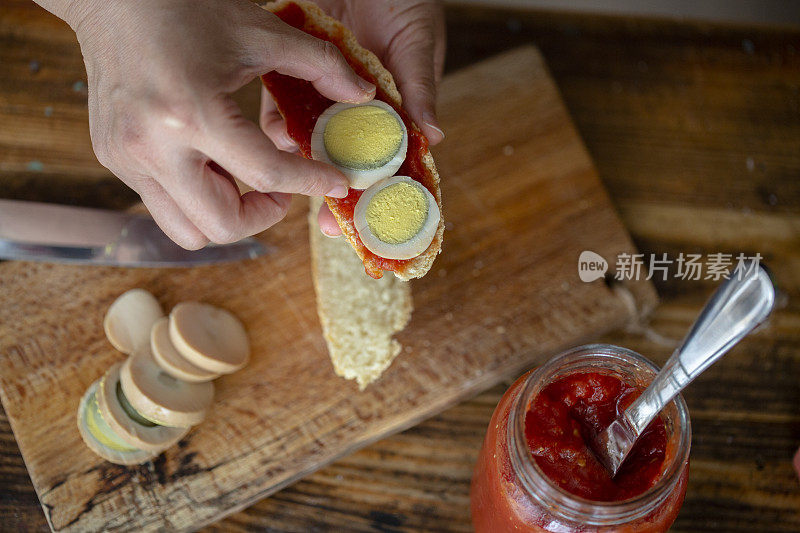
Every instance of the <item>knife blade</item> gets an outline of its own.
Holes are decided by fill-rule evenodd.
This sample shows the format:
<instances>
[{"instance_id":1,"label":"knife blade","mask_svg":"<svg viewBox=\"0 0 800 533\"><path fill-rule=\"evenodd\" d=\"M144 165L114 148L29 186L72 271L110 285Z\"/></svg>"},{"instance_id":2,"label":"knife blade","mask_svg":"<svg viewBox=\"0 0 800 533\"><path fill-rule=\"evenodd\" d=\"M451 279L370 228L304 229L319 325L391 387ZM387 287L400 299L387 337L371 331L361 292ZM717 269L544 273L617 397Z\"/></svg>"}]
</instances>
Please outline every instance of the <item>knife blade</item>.
<instances>
[{"instance_id":1,"label":"knife blade","mask_svg":"<svg viewBox=\"0 0 800 533\"><path fill-rule=\"evenodd\" d=\"M149 216L115 211L13 200L0 199L0 258L4 259L138 267L182 267L255 258L268 253L270 249L250 237L228 245L209 245L202 249L194 251L185 250L170 240Z\"/></svg>"}]
</instances>

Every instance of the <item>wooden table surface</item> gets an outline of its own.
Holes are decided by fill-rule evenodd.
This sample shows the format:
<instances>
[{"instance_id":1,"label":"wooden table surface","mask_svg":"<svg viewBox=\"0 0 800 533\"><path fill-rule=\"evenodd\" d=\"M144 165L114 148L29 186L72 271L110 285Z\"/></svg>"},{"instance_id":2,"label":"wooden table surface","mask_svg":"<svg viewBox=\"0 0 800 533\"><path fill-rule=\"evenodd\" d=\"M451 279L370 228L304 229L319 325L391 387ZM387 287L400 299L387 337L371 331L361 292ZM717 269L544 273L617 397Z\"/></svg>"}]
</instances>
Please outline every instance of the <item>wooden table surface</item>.
<instances>
[{"instance_id":1,"label":"wooden table surface","mask_svg":"<svg viewBox=\"0 0 800 533\"><path fill-rule=\"evenodd\" d=\"M725 359L705 373L685 394L693 422L692 466L686 500L672 531L800 531L800 484L790 461L800 442L800 83L800 30L760 29L604 17L448 7L448 69L454 69L523 43L534 42L541 48L610 194L641 251L675 258L681 253L759 253L772 269L783 294L770 324L737 346ZM409 430L351 455L210 528L216 530L324 531L469 530L468 492L472 466L492 411L506 387L500 385ZM65 26L25 0L4 0L0 15L0 197L123 208L137 199L92 159L85 106L85 77L76 43ZM696 316L715 283L675 279L674 263L668 281L655 280L662 301L647 328L635 327L597 340L623 345L663 363ZM46 524L4 413L0 412L0 530L45 530ZM239 98L252 116L257 95L251 85Z\"/></svg>"}]
</instances>

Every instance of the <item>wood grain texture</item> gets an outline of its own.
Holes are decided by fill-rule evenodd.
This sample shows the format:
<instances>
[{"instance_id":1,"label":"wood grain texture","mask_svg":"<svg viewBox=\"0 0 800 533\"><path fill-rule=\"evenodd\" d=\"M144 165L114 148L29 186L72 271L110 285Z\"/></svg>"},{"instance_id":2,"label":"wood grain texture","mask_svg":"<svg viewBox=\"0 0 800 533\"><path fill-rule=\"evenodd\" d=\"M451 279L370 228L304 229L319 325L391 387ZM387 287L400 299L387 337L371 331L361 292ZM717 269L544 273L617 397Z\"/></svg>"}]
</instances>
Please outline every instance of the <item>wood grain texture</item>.
<instances>
[{"instance_id":1,"label":"wood grain texture","mask_svg":"<svg viewBox=\"0 0 800 533\"><path fill-rule=\"evenodd\" d=\"M790 462L800 440L800 202L800 32L794 31L624 18L570 15L533 11L448 7L448 68L457 68L517 45L534 41L542 51L613 200L641 252L662 254L731 252L741 250L764 255L787 299L768 325L744 341L685 392L693 423L692 468L685 502L671 532L792 532L800 530L800 485ZM380 441L325 468L281 492L217 524L214 531L328 531L469 531L468 482L488 420L507 384L497 386L401 434ZM661 300L647 332L615 332L596 340L626 346L663 363L713 290L711 281L655 281Z\"/></svg>"},{"instance_id":2,"label":"wood grain texture","mask_svg":"<svg viewBox=\"0 0 800 533\"><path fill-rule=\"evenodd\" d=\"M789 300L768 327L746 341L692 385L686 395L694 423L693 466L686 500L672 531L788 532L800 530L800 486L790 467L790 457L800 442L800 337L800 257L798 227L800 220L800 113L800 33L792 31L507 10L448 8L448 69L456 69L520 44L537 42L607 188L640 250L646 253L712 252L737 248L746 233L749 250L765 254ZM499 385L400 434L382 440L345 457L212 527L220 531L468 531L468 479L489 417L505 387ZM9 112L43 116L48 99L55 103L49 122L36 122L43 130L35 158L47 156L49 128L74 128L87 134L85 100L72 94L73 81L85 79L77 46L67 27L26 0L7 0L0 11L0 120ZM11 173L4 156L14 148L13 140L0 145L0 196L126 208L136 197L86 154L80 166L57 173L27 170L25 160ZM45 531L48 527L6 419L0 411L0 531ZM655 332L674 340L682 336L712 289L709 282L656 281L662 301L650 324ZM598 339L630 347L663 363L671 349L643 334L621 332ZM236 95L250 117L257 116L258 85ZM105 175L103 188L78 179L84 168L89 176ZM38 60L46 79L28 70L32 60ZM6 76L12 67L17 77Z\"/></svg>"},{"instance_id":3,"label":"wood grain texture","mask_svg":"<svg viewBox=\"0 0 800 533\"><path fill-rule=\"evenodd\" d=\"M562 349L630 321L636 313L601 280L586 284L575 278L578 254L589 247L608 257L635 250L617 218L536 50L528 46L452 74L442 84L441 121L449 129L450 143L436 154L442 175L455 177L443 183L448 229L446 249L428 276L412 284L416 309L408 327L397 336L404 350L382 379L360 394L353 384L333 377L315 312L302 201L281 224L261 236L274 252L262 259L230 265L179 270L103 268L17 263L0 264L5 281L0 294L0 395L48 519L54 530L192 528L245 506L333 460L390 433L404 429ZM126 469L103 462L82 446L74 426L74 411L85 388L121 357L103 338L101 318L116 295L134 286L151 290L167 309L181 300L198 299L232 310L248 327L253 354L247 370L218 379L214 406L206 421L152 464ZM656 296L649 282L630 283L640 311L653 308Z\"/></svg>"}]
</instances>

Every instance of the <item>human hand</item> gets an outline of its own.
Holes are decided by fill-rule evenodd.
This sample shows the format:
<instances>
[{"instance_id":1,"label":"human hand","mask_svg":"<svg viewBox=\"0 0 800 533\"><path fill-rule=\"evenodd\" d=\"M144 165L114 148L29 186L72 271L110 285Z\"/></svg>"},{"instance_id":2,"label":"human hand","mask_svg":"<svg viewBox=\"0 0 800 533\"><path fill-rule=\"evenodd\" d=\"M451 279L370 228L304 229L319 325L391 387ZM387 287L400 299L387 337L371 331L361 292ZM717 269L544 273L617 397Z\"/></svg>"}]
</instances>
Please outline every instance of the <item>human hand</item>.
<instances>
[{"instance_id":1,"label":"human hand","mask_svg":"<svg viewBox=\"0 0 800 533\"><path fill-rule=\"evenodd\" d=\"M443 69L445 49L445 34L444 15L441 3L433 0L389 0L385 1L363 0L316 0L317 4L328 14L340 20L353 31L359 43L376 54L386 68L393 74L403 100L403 106L428 139L431 146L443 141L444 135L439 126L435 111L436 91ZM296 146L286 132L285 125L268 93L262 88L261 127L278 147L286 151L296 151ZM322 232L330 236L337 236L342 234L338 224L324 202L317 217Z\"/></svg>"},{"instance_id":2,"label":"human hand","mask_svg":"<svg viewBox=\"0 0 800 533\"><path fill-rule=\"evenodd\" d=\"M278 150L257 126L244 118L229 94L259 75L272 70L311 81L319 92L336 101L362 102L373 98L375 88L353 72L335 47L289 26L248 0L170 0L136 0L117 2L84 2L70 12L74 20L67 20L76 31L87 68L90 128L93 146L99 161L139 194L156 221L169 237L185 248L196 249L210 242L227 243L266 229L285 216L292 193L341 197L347 194L347 179L332 167ZM233 176L255 190L241 196Z\"/></svg>"}]
</instances>

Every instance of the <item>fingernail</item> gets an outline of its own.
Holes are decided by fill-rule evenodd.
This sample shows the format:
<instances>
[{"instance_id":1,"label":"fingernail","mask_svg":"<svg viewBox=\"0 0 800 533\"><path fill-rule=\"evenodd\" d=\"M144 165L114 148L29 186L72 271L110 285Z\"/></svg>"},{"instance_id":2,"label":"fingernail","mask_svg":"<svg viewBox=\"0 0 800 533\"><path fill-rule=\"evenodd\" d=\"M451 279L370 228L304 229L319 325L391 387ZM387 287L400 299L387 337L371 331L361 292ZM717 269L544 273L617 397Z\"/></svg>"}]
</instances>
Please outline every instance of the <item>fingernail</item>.
<instances>
[{"instance_id":1,"label":"fingernail","mask_svg":"<svg viewBox=\"0 0 800 533\"><path fill-rule=\"evenodd\" d=\"M291 138L287 132L283 132L282 139L283 139L283 143L288 147L295 146L297 146L297 143Z\"/></svg>"},{"instance_id":2,"label":"fingernail","mask_svg":"<svg viewBox=\"0 0 800 533\"><path fill-rule=\"evenodd\" d=\"M374 93L376 90L376 86L360 77L359 77L357 82L360 88L366 93Z\"/></svg>"},{"instance_id":3,"label":"fingernail","mask_svg":"<svg viewBox=\"0 0 800 533\"><path fill-rule=\"evenodd\" d=\"M325 194L325 196L333 197L338 198L343 198L347 196L349 192L349 190L346 186L342 185L336 185Z\"/></svg>"},{"instance_id":4,"label":"fingernail","mask_svg":"<svg viewBox=\"0 0 800 533\"><path fill-rule=\"evenodd\" d=\"M341 237L342 235L341 233L334 235L328 233L320 229L321 233L325 236L329 238L334 239Z\"/></svg>"},{"instance_id":5,"label":"fingernail","mask_svg":"<svg viewBox=\"0 0 800 533\"><path fill-rule=\"evenodd\" d=\"M284 131L281 141L283 146L279 147L283 150L289 152L294 152L298 151L299 147L297 143L286 133Z\"/></svg>"},{"instance_id":6,"label":"fingernail","mask_svg":"<svg viewBox=\"0 0 800 533\"><path fill-rule=\"evenodd\" d=\"M423 123L427 126L433 129L439 133L444 140L445 134L441 128L437 126L438 122L435 116L428 112L424 112L423 115Z\"/></svg>"}]
</instances>

